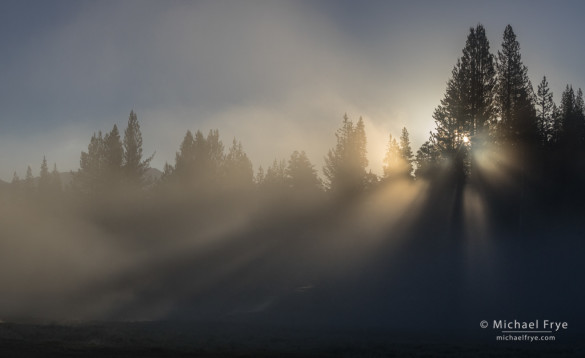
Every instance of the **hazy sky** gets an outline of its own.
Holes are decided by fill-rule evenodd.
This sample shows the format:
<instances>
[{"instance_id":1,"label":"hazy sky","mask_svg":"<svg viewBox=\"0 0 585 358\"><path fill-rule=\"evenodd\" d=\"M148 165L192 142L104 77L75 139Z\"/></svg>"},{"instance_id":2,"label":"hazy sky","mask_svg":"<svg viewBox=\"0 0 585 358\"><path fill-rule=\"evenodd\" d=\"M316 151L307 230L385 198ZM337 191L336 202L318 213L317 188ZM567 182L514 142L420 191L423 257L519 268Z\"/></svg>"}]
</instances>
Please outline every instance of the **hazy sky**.
<instances>
[{"instance_id":1,"label":"hazy sky","mask_svg":"<svg viewBox=\"0 0 585 358\"><path fill-rule=\"evenodd\" d=\"M145 155L157 151L152 165L161 169L165 161L174 163L174 156L187 129L207 131L218 128L226 147L234 136L241 140L255 167L268 165L274 158L287 158L294 149L306 150L314 164L320 169L325 154L335 141L334 133L345 112L355 121L362 115L366 122L370 167L379 174L388 134L398 135L402 125L409 129L415 151L433 127L431 115L443 95L447 80L465 42L470 27L482 22L494 53L499 49L504 28L511 23L520 43L523 59L535 87L546 74L557 102L566 83L585 87L584 1L167 1L2 1L0 5L0 179L10 180L15 170L22 178L28 164L37 176L43 155L62 171L78 169L80 151L85 150L93 131L109 131L115 122L124 129L130 110L134 109L142 126Z\"/></svg>"}]
</instances>

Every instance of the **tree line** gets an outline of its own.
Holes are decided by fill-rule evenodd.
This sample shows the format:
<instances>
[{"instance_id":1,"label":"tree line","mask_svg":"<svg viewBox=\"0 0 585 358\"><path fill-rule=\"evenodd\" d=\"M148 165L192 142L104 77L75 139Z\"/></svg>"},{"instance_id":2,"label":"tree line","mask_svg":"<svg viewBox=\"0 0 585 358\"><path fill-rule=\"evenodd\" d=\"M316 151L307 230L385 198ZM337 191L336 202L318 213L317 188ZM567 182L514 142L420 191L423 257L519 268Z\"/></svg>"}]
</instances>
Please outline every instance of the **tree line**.
<instances>
[{"instance_id":1,"label":"tree line","mask_svg":"<svg viewBox=\"0 0 585 358\"><path fill-rule=\"evenodd\" d=\"M227 150L215 129L205 135L200 131L187 131L172 164L166 163L160 180L151 183L145 176L153 156L145 157L142 147L142 137L136 112L131 111L122 138L116 124L108 133L97 132L92 135L87 150L81 153L79 170L72 172L71 184L64 191L83 197L100 197L111 194L178 191L184 193L253 192L258 191L272 195L285 193L313 196L328 193L332 195L354 195L400 180L432 180L445 173L458 188L471 180L487 180L479 156L488 154L513 158L513 171L503 159L494 159L495 165L515 173L512 181L524 190L539 190L537 185L527 188L528 181L574 188L585 178L585 108L582 90L567 85L557 106L545 75L534 90L521 56L519 43L510 24L505 28L501 48L492 54L484 27L479 24L470 29L462 54L452 69L443 98L432 115L436 127L416 152L412 150L407 128L403 128L398 138L390 135L381 176L368 171L367 142L364 120L360 117L355 123L345 114L335 135L336 143L324 157L324 165L321 176L304 151L294 151L287 160L276 160L266 168L260 167L255 171L241 143L234 138ZM38 180L34 178L30 166L24 179L20 179L15 172L12 184L15 192L51 197L63 191L56 165L49 171L47 161L43 157Z\"/></svg>"}]
</instances>

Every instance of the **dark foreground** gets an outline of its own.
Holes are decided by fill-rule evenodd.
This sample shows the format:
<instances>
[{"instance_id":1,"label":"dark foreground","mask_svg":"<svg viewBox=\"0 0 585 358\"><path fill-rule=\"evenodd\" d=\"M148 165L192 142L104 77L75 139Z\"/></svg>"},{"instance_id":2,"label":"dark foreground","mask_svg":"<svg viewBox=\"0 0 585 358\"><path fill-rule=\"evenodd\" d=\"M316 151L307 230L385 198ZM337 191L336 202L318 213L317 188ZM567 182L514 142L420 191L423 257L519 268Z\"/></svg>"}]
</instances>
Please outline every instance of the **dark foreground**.
<instances>
[{"instance_id":1,"label":"dark foreground","mask_svg":"<svg viewBox=\"0 0 585 358\"><path fill-rule=\"evenodd\" d=\"M32 325L5 323L0 325L0 356L5 357L219 357L550 357L583 357L585 353L582 345L572 341L542 342L538 343L496 342L494 336L486 336L458 341L446 337L386 332L378 330L326 330L315 327L301 328L249 325L245 324L210 324L155 322L137 323L103 323L56 325Z\"/></svg>"}]
</instances>

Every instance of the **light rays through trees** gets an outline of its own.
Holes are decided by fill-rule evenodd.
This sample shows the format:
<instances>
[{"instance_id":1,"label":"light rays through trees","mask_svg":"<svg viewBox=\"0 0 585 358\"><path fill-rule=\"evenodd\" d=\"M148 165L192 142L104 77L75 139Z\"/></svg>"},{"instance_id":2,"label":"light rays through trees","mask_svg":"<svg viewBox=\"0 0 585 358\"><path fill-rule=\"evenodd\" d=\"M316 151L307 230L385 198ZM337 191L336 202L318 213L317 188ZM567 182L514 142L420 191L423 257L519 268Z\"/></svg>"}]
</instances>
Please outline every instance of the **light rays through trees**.
<instances>
[{"instance_id":1,"label":"light rays through trees","mask_svg":"<svg viewBox=\"0 0 585 358\"><path fill-rule=\"evenodd\" d=\"M544 77L535 94L520 55L519 44L511 26L506 27L501 48L494 56L482 24L470 29L467 41L446 85L445 95L432 116L436 127L415 154L407 128L389 135L381 175L371 172L364 119L343 116L332 147L324 156L324 168L317 168L301 148L263 168L256 168L238 138L222 139L218 130L186 132L173 161L167 162L162 173L149 168L152 157L142 152L142 137L137 114L131 110L126 128L94 133L81 157L78 171L64 175L50 169L44 156L36 179L29 166L24 180L17 177L1 195L1 223L0 285L8 290L0 302L1 319L80 320L102 319L143 320L173 318L201 319L322 320L329 318L375 322L380 315L392 322L405 321L407 311L431 312L435 305L443 305L457 316L476 304L484 292L481 283L504 287L509 284L495 265L501 263L501 247L515 241L520 248L532 236L551 235L547 226L583 213L585 153L585 118L582 92L568 85L557 107ZM533 256L525 254L526 265L540 270ZM581 234L569 230L568 238Z\"/></svg>"}]
</instances>

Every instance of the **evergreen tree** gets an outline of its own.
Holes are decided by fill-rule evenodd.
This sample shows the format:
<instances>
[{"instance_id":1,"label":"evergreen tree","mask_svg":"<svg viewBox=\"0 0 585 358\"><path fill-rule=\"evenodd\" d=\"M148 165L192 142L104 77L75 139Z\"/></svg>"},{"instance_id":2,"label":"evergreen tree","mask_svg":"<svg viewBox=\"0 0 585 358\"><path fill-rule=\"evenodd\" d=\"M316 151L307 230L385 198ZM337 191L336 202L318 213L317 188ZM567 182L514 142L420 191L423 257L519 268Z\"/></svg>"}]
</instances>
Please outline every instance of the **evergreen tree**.
<instances>
[{"instance_id":1,"label":"evergreen tree","mask_svg":"<svg viewBox=\"0 0 585 358\"><path fill-rule=\"evenodd\" d=\"M257 173L255 177L255 182L258 186L262 186L264 182L265 178L265 174L264 170L262 166L259 166Z\"/></svg>"},{"instance_id":2,"label":"evergreen tree","mask_svg":"<svg viewBox=\"0 0 585 358\"><path fill-rule=\"evenodd\" d=\"M410 144L409 135L406 127L403 127L400 138L400 145L398 142L391 134L389 137L388 148L384 159L383 174L383 179L390 179L398 177L412 177L414 158Z\"/></svg>"},{"instance_id":3,"label":"evergreen tree","mask_svg":"<svg viewBox=\"0 0 585 358\"><path fill-rule=\"evenodd\" d=\"M13 176L11 183L12 184L15 186L17 186L19 185L21 180L20 179L20 178L16 172L15 173L14 171Z\"/></svg>"},{"instance_id":4,"label":"evergreen tree","mask_svg":"<svg viewBox=\"0 0 585 358\"><path fill-rule=\"evenodd\" d=\"M52 170L50 179L51 183L51 191L54 193L59 193L63 190L61 178L60 173L58 172L56 163L54 163L53 170Z\"/></svg>"},{"instance_id":5,"label":"evergreen tree","mask_svg":"<svg viewBox=\"0 0 585 358\"><path fill-rule=\"evenodd\" d=\"M553 94L550 89L545 75L537 88L536 103L537 124L541 146L547 146L553 143L556 137L555 131L556 127L555 122L555 114L556 110L553 98Z\"/></svg>"},{"instance_id":6,"label":"evergreen tree","mask_svg":"<svg viewBox=\"0 0 585 358\"><path fill-rule=\"evenodd\" d=\"M585 122L583 108L583 95L581 89L579 89L576 96L572 86L567 85L565 90L562 95L561 102L560 114L562 126L561 143L562 146L572 153L576 153L585 149Z\"/></svg>"},{"instance_id":7,"label":"evergreen tree","mask_svg":"<svg viewBox=\"0 0 585 358\"><path fill-rule=\"evenodd\" d=\"M286 176L289 187L295 192L313 192L321 189L321 184L319 179L317 176L317 172L304 151L294 151L291 155L286 168Z\"/></svg>"},{"instance_id":8,"label":"evergreen tree","mask_svg":"<svg viewBox=\"0 0 585 358\"><path fill-rule=\"evenodd\" d=\"M490 46L483 26L479 23L475 29L471 27L466 43L461 60L461 78L463 82L459 84L465 89L461 92L463 105L465 109L465 114L463 126L466 135L470 137L478 136L482 138L488 135L488 131L495 118L495 110L493 101L496 83L494 58L490 51Z\"/></svg>"},{"instance_id":9,"label":"evergreen tree","mask_svg":"<svg viewBox=\"0 0 585 358\"><path fill-rule=\"evenodd\" d=\"M35 191L35 185L34 178L32 172L32 170L30 166L27 167L26 175L24 181L24 186L25 194L29 197L31 197Z\"/></svg>"},{"instance_id":10,"label":"evergreen tree","mask_svg":"<svg viewBox=\"0 0 585 358\"><path fill-rule=\"evenodd\" d=\"M413 173L413 167L414 155L413 155L410 143L409 134L406 127L403 126L400 139L400 149L401 157L405 163L407 167L407 173L410 177Z\"/></svg>"},{"instance_id":11,"label":"evergreen tree","mask_svg":"<svg viewBox=\"0 0 585 358\"><path fill-rule=\"evenodd\" d=\"M227 187L240 190L248 190L253 186L254 178L252 164L248 157L244 151L241 143L234 138L231 147L230 147L223 163L224 182L226 183Z\"/></svg>"},{"instance_id":12,"label":"evergreen tree","mask_svg":"<svg viewBox=\"0 0 585 358\"><path fill-rule=\"evenodd\" d=\"M122 170L124 155L124 149L117 126L118 125L114 125L111 131L104 136L103 141L103 168L100 168L103 172L105 182L110 186L115 186L119 184L122 178Z\"/></svg>"},{"instance_id":13,"label":"evergreen tree","mask_svg":"<svg viewBox=\"0 0 585 358\"><path fill-rule=\"evenodd\" d=\"M368 164L366 146L366 138L364 124L361 117L355 126L345 114L342 123L342 127L337 130L336 134L337 143L335 147L329 151L325 159L325 165L323 169L324 174L327 180L328 190L339 193L362 191L365 187L366 168Z\"/></svg>"},{"instance_id":14,"label":"evergreen tree","mask_svg":"<svg viewBox=\"0 0 585 358\"><path fill-rule=\"evenodd\" d=\"M180 151L176 154L175 165L172 175L174 176L185 185L194 188L208 188L213 185L217 185L218 181L221 176L221 169L225 157L223 144L219 138L219 132L216 130L211 130L206 139L199 130L194 137L190 131L187 132L180 147Z\"/></svg>"},{"instance_id":15,"label":"evergreen tree","mask_svg":"<svg viewBox=\"0 0 585 358\"><path fill-rule=\"evenodd\" d=\"M16 172L15 173L14 171L12 180L10 186L12 200L19 200L22 196L23 187L23 183L22 181Z\"/></svg>"},{"instance_id":16,"label":"evergreen tree","mask_svg":"<svg viewBox=\"0 0 585 358\"><path fill-rule=\"evenodd\" d=\"M136 113L132 110L130 113L127 126L124 133L123 146L124 150L123 161L123 166L125 173L125 179L128 184L135 186L140 187L144 184L143 180L144 174L149 168L150 162L154 156L154 153L150 158L143 159L143 151L142 146L143 142L140 127Z\"/></svg>"},{"instance_id":17,"label":"evergreen tree","mask_svg":"<svg viewBox=\"0 0 585 358\"><path fill-rule=\"evenodd\" d=\"M174 171L173 169L172 174L178 178L184 183L189 183L194 176L195 167L194 160L194 138L190 130L188 130L185 135L183 140L179 148L179 152L176 153ZM165 172L171 173L170 170Z\"/></svg>"},{"instance_id":18,"label":"evergreen tree","mask_svg":"<svg viewBox=\"0 0 585 358\"><path fill-rule=\"evenodd\" d=\"M498 131L499 137L502 141L515 146L518 142L533 143L537 142L538 136L538 131L536 125L536 114L534 109L532 97L533 93L532 86L527 75L527 69L522 62L520 52L520 47L512 28L509 24L505 29L502 46L502 50L498 51L497 72L498 81L497 94L500 115L500 119Z\"/></svg>"},{"instance_id":19,"label":"evergreen tree","mask_svg":"<svg viewBox=\"0 0 585 358\"><path fill-rule=\"evenodd\" d=\"M436 127L435 132L430 136L433 147L440 155L442 159L450 163L454 174L460 177L466 176L472 166L469 143L471 138L476 146L481 146L488 140L495 121L495 112L494 100L496 81L493 55L490 52L489 43L482 25L478 25L474 28L471 27L462 56L452 70L452 75L447 84L445 95L433 115ZM425 150L431 148L426 146Z\"/></svg>"},{"instance_id":20,"label":"evergreen tree","mask_svg":"<svg viewBox=\"0 0 585 358\"><path fill-rule=\"evenodd\" d=\"M48 168L47 162L45 156L43 156L43 160L40 169L40 173L38 185L38 189L40 194L44 196L45 195L46 195L50 192L51 182L50 174Z\"/></svg>"},{"instance_id":21,"label":"evergreen tree","mask_svg":"<svg viewBox=\"0 0 585 358\"><path fill-rule=\"evenodd\" d=\"M286 169L286 161L274 159L273 163L267 168L266 173L264 177L263 183L263 187L267 190L272 193L279 192L281 193L288 189L288 183Z\"/></svg>"},{"instance_id":22,"label":"evergreen tree","mask_svg":"<svg viewBox=\"0 0 585 358\"><path fill-rule=\"evenodd\" d=\"M384 158L383 175L383 179L391 179L401 175L407 171L407 166L403 159L400 146L395 138L390 134L389 139L387 151Z\"/></svg>"},{"instance_id":23,"label":"evergreen tree","mask_svg":"<svg viewBox=\"0 0 585 358\"><path fill-rule=\"evenodd\" d=\"M421 145L417 152L415 161L416 165L415 178L422 178L427 176L431 173L438 163L440 154L432 143L431 141L427 141Z\"/></svg>"},{"instance_id":24,"label":"evergreen tree","mask_svg":"<svg viewBox=\"0 0 585 358\"><path fill-rule=\"evenodd\" d=\"M106 184L103 177L104 157L104 140L101 131L96 136L95 132L91 137L87 152L82 151L80 159L80 167L78 171L74 176L73 185L76 189L88 195L97 195L104 192Z\"/></svg>"}]
</instances>

